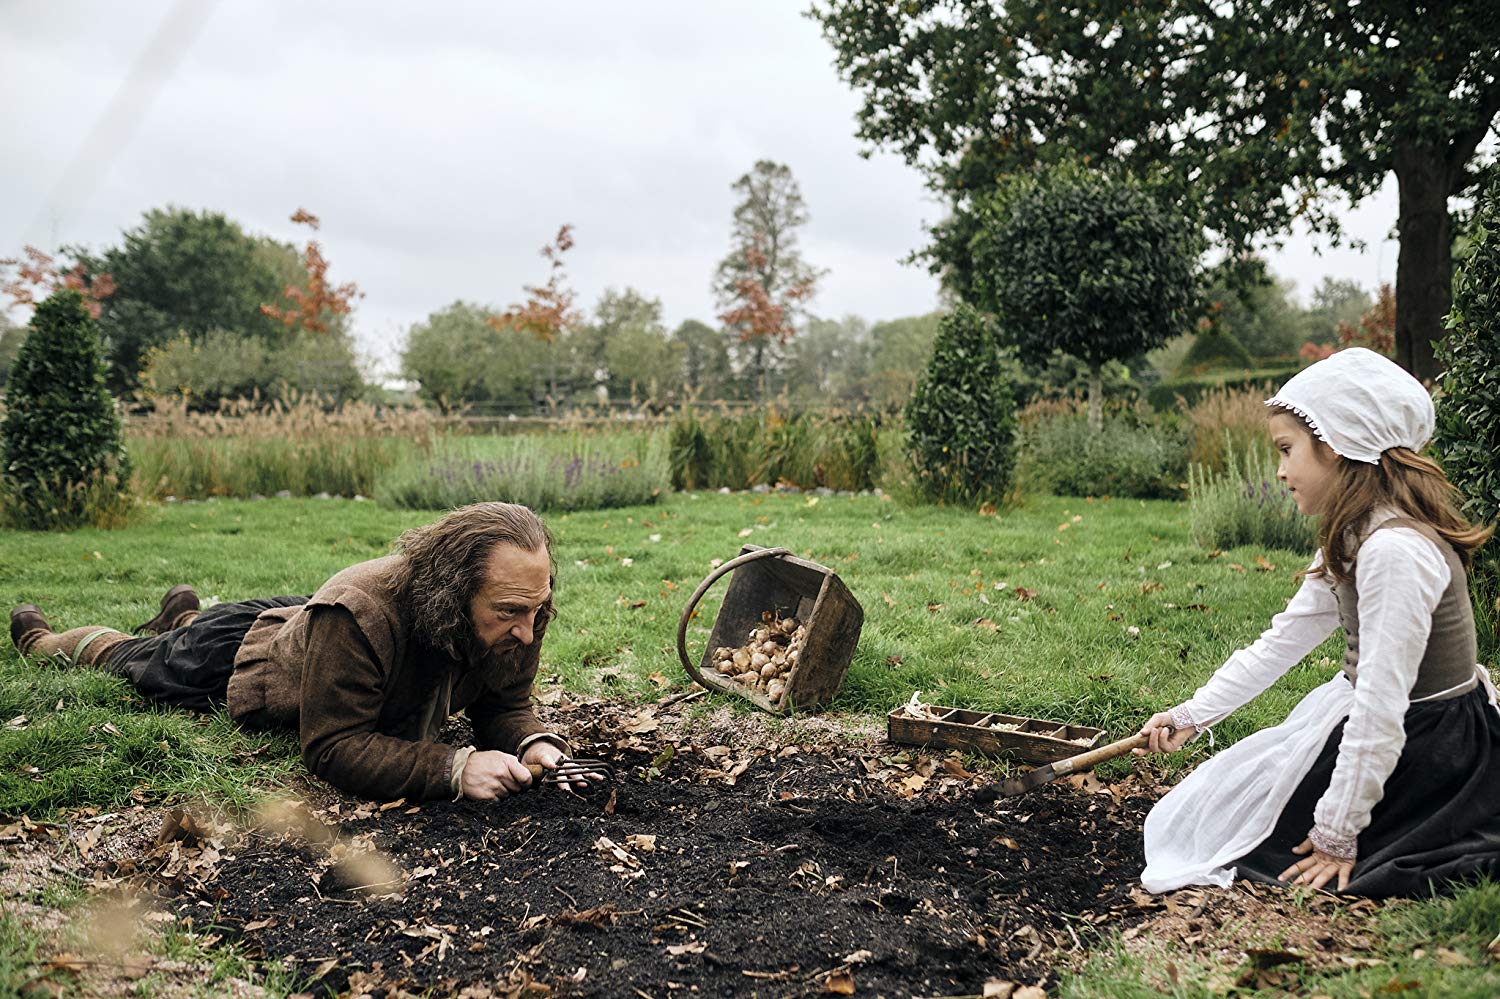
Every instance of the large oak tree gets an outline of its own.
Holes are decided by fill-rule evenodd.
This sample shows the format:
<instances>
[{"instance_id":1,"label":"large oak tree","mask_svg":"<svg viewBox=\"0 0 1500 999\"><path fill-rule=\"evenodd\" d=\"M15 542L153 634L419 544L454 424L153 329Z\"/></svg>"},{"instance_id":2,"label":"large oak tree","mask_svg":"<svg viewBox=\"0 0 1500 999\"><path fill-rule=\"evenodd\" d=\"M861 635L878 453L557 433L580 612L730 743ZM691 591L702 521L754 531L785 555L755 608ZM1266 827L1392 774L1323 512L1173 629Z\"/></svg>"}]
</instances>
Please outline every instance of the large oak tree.
<instances>
[{"instance_id":1,"label":"large oak tree","mask_svg":"<svg viewBox=\"0 0 1500 999\"><path fill-rule=\"evenodd\" d=\"M893 148L927 171L934 186L952 200L953 216L935 229L930 257L961 293L967 289L969 240L976 228L969 200L1019 168L1061 155L1122 162L1136 169L1162 167L1194 198L1216 242L1236 253L1286 232L1295 220L1338 238L1340 203L1361 201L1393 174L1399 190L1398 360L1420 376L1437 373L1430 342L1438 338L1451 300L1453 199L1472 194L1496 162L1481 146L1500 110L1500 7L1491 0L1008 0L817 0L810 11L835 49L837 68L863 97L857 135L877 146Z\"/></svg>"}]
</instances>

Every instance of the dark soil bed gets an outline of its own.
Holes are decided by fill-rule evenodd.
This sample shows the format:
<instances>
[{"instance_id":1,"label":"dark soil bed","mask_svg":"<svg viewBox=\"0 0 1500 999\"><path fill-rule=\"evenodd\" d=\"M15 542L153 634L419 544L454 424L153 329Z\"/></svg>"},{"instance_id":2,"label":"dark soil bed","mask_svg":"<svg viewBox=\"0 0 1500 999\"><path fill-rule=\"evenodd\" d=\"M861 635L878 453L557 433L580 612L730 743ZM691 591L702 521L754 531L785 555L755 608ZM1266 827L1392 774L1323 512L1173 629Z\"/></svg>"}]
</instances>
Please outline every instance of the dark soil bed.
<instances>
[{"instance_id":1,"label":"dark soil bed","mask_svg":"<svg viewBox=\"0 0 1500 999\"><path fill-rule=\"evenodd\" d=\"M1129 896L1142 862L1140 827L1149 800L1056 785L986 805L966 789L902 799L871 778L867 760L806 754L757 756L732 782L716 761L685 752L653 769L648 754L624 754L611 814L606 793L580 798L550 790L490 803L424 803L418 808L340 808L334 845L267 830L244 835L203 875L177 882L168 907L294 969L310 990L394 993L404 988L451 993L473 983L499 994L606 996L851 994L892 996L977 994L988 979L1047 983L1061 951L1081 947L1097 924L1134 911ZM360 892L350 882L380 881L361 857L372 846L401 869L393 883Z\"/></svg>"}]
</instances>

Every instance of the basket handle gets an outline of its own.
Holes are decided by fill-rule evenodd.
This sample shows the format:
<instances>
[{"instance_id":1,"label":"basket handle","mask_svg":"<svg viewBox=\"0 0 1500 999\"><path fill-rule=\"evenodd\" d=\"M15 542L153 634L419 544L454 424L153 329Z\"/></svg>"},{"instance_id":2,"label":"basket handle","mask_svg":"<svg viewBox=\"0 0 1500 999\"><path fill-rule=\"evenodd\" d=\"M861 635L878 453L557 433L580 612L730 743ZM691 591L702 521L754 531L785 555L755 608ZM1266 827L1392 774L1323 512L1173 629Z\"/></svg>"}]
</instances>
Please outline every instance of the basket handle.
<instances>
[{"instance_id":1,"label":"basket handle","mask_svg":"<svg viewBox=\"0 0 1500 999\"><path fill-rule=\"evenodd\" d=\"M692 595L680 618L677 634L677 649L682 665L689 676L701 686L723 692L741 692L739 685L731 686L716 675L710 676L702 672L689 658L686 646L686 631L698 604L707 591L722 577L740 566L759 559L791 554L790 549L780 547L760 549L742 554L718 566L702 581ZM759 703L762 698L752 698Z\"/></svg>"}]
</instances>

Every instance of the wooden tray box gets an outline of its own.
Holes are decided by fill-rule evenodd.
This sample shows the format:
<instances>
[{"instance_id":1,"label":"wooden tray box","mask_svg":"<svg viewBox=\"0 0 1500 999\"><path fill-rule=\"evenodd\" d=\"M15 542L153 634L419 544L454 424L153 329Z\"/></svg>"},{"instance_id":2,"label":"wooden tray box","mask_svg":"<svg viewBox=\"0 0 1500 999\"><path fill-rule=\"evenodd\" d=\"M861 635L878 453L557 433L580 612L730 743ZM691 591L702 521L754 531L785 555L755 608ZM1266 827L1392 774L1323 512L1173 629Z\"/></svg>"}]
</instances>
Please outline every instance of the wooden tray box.
<instances>
[{"instance_id":1,"label":"wooden tray box","mask_svg":"<svg viewBox=\"0 0 1500 999\"><path fill-rule=\"evenodd\" d=\"M1082 753L1097 746L1105 733L1103 729L1071 725L1062 722L932 705L941 715L936 718L916 718L906 715L904 707L888 714L888 737L891 742L971 751L986 755L1010 755L1033 764L1046 764ZM989 726L997 722L1017 726L1013 729L996 729Z\"/></svg>"}]
</instances>

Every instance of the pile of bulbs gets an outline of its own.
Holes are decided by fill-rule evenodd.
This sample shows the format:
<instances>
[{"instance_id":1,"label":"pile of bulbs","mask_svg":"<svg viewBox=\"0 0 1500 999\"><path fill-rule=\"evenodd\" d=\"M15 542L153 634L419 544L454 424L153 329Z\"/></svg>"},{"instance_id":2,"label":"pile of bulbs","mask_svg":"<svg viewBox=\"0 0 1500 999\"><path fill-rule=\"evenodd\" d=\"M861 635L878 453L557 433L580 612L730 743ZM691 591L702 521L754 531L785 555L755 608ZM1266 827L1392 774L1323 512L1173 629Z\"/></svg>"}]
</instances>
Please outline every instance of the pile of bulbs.
<instances>
[{"instance_id":1,"label":"pile of bulbs","mask_svg":"<svg viewBox=\"0 0 1500 999\"><path fill-rule=\"evenodd\" d=\"M739 648L719 647L714 650L711 661L716 672L734 680L746 687L764 693L772 703L778 703L784 698L790 675L797 666L806 637L806 626L793 617L779 618L771 612L762 612L762 625L749 631L747 644Z\"/></svg>"}]
</instances>

